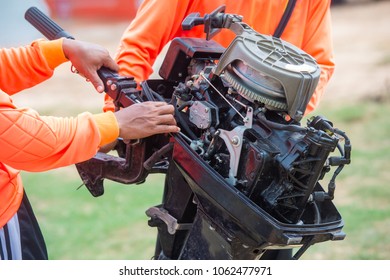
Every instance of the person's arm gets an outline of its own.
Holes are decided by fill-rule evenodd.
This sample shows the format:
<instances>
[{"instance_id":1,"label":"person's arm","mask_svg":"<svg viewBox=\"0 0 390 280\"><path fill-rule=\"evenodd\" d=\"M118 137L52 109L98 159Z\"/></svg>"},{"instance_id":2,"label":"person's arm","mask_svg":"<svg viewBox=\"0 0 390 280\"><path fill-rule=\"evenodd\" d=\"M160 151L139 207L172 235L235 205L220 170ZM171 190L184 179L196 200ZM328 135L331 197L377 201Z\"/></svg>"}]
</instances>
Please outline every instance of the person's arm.
<instances>
[{"instance_id":1,"label":"person's arm","mask_svg":"<svg viewBox=\"0 0 390 280\"><path fill-rule=\"evenodd\" d=\"M114 113L110 112L95 115L85 112L73 118L64 118L49 116L41 116L35 111L31 109L19 109L14 106L6 94L0 92L0 150L0 162L21 170L34 171L43 171L68 165L87 160L95 155L100 147L115 140L118 136L127 139L135 139L147 137L154 134L175 132L179 131L173 116L174 107L163 102L147 102L136 104Z\"/></svg>"},{"instance_id":2,"label":"person's arm","mask_svg":"<svg viewBox=\"0 0 390 280\"><path fill-rule=\"evenodd\" d=\"M63 166L89 159L95 154L98 147L103 138L99 132L99 128L91 113L84 113L74 118L62 118L41 116L34 110L27 108L16 108L5 93L0 93L0 161L5 164L17 169L32 171L41 171ZM119 133L116 125L117 133L113 128L114 134L113 140ZM112 123L115 124L115 118L114 115Z\"/></svg>"},{"instance_id":3,"label":"person's arm","mask_svg":"<svg viewBox=\"0 0 390 280\"><path fill-rule=\"evenodd\" d=\"M27 108L16 108L9 95L0 92L0 162L18 169L32 171L41 171L76 163L91 158L101 146L113 141L119 136L126 139L133 139L146 137L158 133L178 132L173 115L173 106L156 102L137 104L114 113L110 112L94 115L85 112L74 118L62 118L47 116L41 116L35 111ZM33 47L15 49L2 56L2 71L13 67L12 61L17 61L16 65L20 66L24 64L32 67L23 67L22 74L30 79L35 78L35 83L42 81L51 75L50 69L54 68L54 64L61 63L61 59L56 61L56 52L49 54L45 53L50 59L43 61L41 59L42 55L36 53L37 49ZM17 73L8 76L8 80L1 78L0 82L1 88L14 92L34 83L23 83L15 89L9 86L17 83L23 76ZM37 69L43 69L41 74L37 73ZM40 63L44 64L41 68ZM52 47L48 48L53 51Z\"/></svg>"},{"instance_id":4,"label":"person's arm","mask_svg":"<svg viewBox=\"0 0 390 280\"><path fill-rule=\"evenodd\" d=\"M333 49L332 31L331 28L330 1L320 0L310 1L310 8L308 21L306 25L305 34L302 44L302 49L314 57L321 68L321 74L319 82L315 91L306 109L306 114L312 112L318 105L329 81L334 71L335 67Z\"/></svg>"},{"instance_id":5,"label":"person's arm","mask_svg":"<svg viewBox=\"0 0 390 280\"><path fill-rule=\"evenodd\" d=\"M51 60L47 59L42 51L39 41L35 41L31 45L23 47L4 49L0 49L0 61L1 65L0 70L0 89L5 92L11 95L24 89L29 88L44 81L52 76L54 68L67 60L62 50L62 39L59 40L49 41L44 45L48 56L50 54Z\"/></svg>"},{"instance_id":6,"label":"person's arm","mask_svg":"<svg viewBox=\"0 0 390 280\"><path fill-rule=\"evenodd\" d=\"M0 49L0 59L2 67L0 67L0 89L5 92L11 95L21 90L31 87L44 81L52 76L55 68L59 65L69 60L82 76L88 79L94 86L98 92L103 92L103 84L96 71L103 66L110 68L114 71L118 71L119 67L110 56L107 50L100 46L95 44L80 41L61 38L56 40L49 41L45 40L40 40L34 41L31 45L23 47L4 49Z\"/></svg>"},{"instance_id":7,"label":"person's arm","mask_svg":"<svg viewBox=\"0 0 390 280\"><path fill-rule=\"evenodd\" d=\"M2 162L16 168L28 170L44 170L66 165L90 158L96 152L97 147L113 140L119 135L119 129L115 117L112 113L101 116L96 116L86 113L74 118L41 117L38 113L31 109L19 109L15 107L9 95L33 86L51 77L56 66L68 60L66 54L76 63L83 60L72 55L81 49L80 42L73 42L66 44L67 38L50 41L41 40L33 42L30 46L0 50L0 88L9 94L0 93L0 158ZM111 130L103 130L105 123L110 123ZM87 64L96 65L95 61L86 58ZM88 71L84 72L89 75Z\"/></svg>"},{"instance_id":8,"label":"person's arm","mask_svg":"<svg viewBox=\"0 0 390 280\"><path fill-rule=\"evenodd\" d=\"M134 77L137 82L141 82L147 79L153 70L152 67L157 57L163 48L170 40L176 36L177 32L181 32L181 23L192 1L186 0L167 0L163 1L157 0L144 0L138 10L136 16L124 32L121 39L119 48L115 59L119 66L121 75ZM104 111L110 110L113 111L114 107L112 100L108 95L105 95L105 100Z\"/></svg>"}]
</instances>

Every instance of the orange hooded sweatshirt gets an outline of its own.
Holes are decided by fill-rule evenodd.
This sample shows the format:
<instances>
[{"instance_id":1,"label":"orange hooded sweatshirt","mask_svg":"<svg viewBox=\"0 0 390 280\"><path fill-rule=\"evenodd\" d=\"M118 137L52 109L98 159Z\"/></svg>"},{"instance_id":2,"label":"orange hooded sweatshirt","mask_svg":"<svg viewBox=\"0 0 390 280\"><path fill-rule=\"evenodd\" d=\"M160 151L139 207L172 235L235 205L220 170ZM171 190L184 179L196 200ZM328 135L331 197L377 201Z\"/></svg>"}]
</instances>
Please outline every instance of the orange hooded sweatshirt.
<instances>
[{"instance_id":1,"label":"orange hooded sweatshirt","mask_svg":"<svg viewBox=\"0 0 390 280\"><path fill-rule=\"evenodd\" d=\"M113 112L94 115L87 113L83 113L74 118L63 118L47 116L41 116L34 110L27 108L16 108L10 97L14 93L33 86L47 79L53 75L54 68L67 60L62 49L62 39L51 41L37 41L26 47L6 49L0 49L0 183L0 229L15 214L20 205L23 194L23 188L18 169L30 171L43 171L76 163L92 158L100 146L113 141L119 136L119 129Z\"/></svg>"},{"instance_id":2,"label":"orange hooded sweatshirt","mask_svg":"<svg viewBox=\"0 0 390 280\"><path fill-rule=\"evenodd\" d=\"M221 5L226 5L226 13L238 14L243 16L243 21L261 34L270 35L274 34L287 4L288 0L171 0L144 0L137 13L135 18L124 32L116 59L121 69L120 74L132 76L139 82L146 80L152 72L152 66L158 55L166 44L175 37L194 37L205 38L203 31L203 26L198 26L189 31L182 31L181 24L184 18L191 13L198 12L202 15L210 13ZM311 112L318 104L325 87L333 73L334 69L332 42L331 35L330 0L298 0L290 19L281 37L283 39L302 49L316 59L322 70L319 84L308 106L306 114ZM236 35L229 30L223 30L213 39L226 48ZM104 110L113 110L114 106L110 97L106 95Z\"/></svg>"}]
</instances>

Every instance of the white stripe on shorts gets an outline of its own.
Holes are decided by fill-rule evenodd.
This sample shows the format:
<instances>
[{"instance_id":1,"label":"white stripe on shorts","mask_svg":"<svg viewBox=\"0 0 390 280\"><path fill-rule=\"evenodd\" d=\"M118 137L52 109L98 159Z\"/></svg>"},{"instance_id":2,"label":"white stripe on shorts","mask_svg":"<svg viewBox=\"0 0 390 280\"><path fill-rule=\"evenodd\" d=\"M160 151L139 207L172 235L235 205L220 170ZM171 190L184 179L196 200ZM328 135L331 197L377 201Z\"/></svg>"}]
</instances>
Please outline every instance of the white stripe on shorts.
<instances>
[{"instance_id":1,"label":"white stripe on shorts","mask_svg":"<svg viewBox=\"0 0 390 280\"><path fill-rule=\"evenodd\" d=\"M7 260L11 258L14 260L22 260L21 241L20 230L19 226L19 222L17 212L11 219L4 227L0 228L0 241L1 251L3 255L0 255L0 259L3 258ZM7 247L11 248L11 252L8 251Z\"/></svg>"}]
</instances>

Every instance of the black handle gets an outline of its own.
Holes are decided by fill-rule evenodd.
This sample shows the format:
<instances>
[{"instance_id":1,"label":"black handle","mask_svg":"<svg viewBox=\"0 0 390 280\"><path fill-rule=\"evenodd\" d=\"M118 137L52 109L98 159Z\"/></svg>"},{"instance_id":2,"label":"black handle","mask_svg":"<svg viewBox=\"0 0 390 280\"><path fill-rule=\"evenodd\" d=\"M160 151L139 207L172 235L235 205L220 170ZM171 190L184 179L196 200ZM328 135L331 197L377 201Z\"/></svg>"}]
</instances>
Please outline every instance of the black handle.
<instances>
[{"instance_id":1,"label":"black handle","mask_svg":"<svg viewBox=\"0 0 390 280\"><path fill-rule=\"evenodd\" d=\"M31 7L26 11L25 15L25 19L29 22L48 39L51 40L58 39L62 37L68 38L70 39L74 39L74 37L69 34L65 31L57 24L45 14L42 11L35 7Z\"/></svg>"},{"instance_id":2,"label":"black handle","mask_svg":"<svg viewBox=\"0 0 390 280\"><path fill-rule=\"evenodd\" d=\"M182 29L185 30L191 30L194 26L204 24L204 18L202 17L200 17L200 13L191 13L183 20L182 25Z\"/></svg>"},{"instance_id":3,"label":"black handle","mask_svg":"<svg viewBox=\"0 0 390 280\"><path fill-rule=\"evenodd\" d=\"M224 28L224 21L226 20L225 13L225 5L221 5L210 14L206 14L201 18L199 13L191 13L183 20L182 25L182 30L191 30L195 26L204 24L204 31L206 34L206 40L209 40L219 32L220 32L221 28Z\"/></svg>"}]
</instances>

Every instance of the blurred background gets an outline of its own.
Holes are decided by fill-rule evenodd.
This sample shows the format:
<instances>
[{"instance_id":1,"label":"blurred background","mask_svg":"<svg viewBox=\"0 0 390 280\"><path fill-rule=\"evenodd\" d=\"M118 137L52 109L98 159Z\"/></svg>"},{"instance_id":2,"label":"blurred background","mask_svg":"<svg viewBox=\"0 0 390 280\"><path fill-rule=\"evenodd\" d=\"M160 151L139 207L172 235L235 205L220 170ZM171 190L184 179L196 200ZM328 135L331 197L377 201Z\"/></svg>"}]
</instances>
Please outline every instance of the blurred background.
<instances>
[{"instance_id":1,"label":"blurred background","mask_svg":"<svg viewBox=\"0 0 390 280\"><path fill-rule=\"evenodd\" d=\"M365 259L390 259L390 172L390 121L388 117L390 110L390 1L345 0L333 2L332 9L333 36L336 59L336 70L319 107L313 114L326 116L337 127L347 132L352 142L352 164L345 167L337 182L335 203L345 222L344 230L347 235L345 240L318 244L310 248L302 259ZM76 190L82 183L74 166L41 173L23 172L24 183L46 239L50 259L151 259L154 249L156 229L148 227L145 210L160 203L164 177L160 175L149 176L144 184L127 186L109 182L105 182L105 194L98 198L92 197L85 187ZM77 39L101 44L114 56L122 33L134 16L141 1L121 0L46 0L29 0L14 2L0 0L1 47L10 47L28 44L34 39L43 37L24 20L24 12L31 6L36 6L51 16L61 26ZM82 78L70 72L70 65L66 63L57 68L54 77L45 83L19 93L12 99L18 107L32 107L43 115L74 116L84 111L95 113L101 112L103 96L95 93L93 87Z\"/></svg>"}]
</instances>

